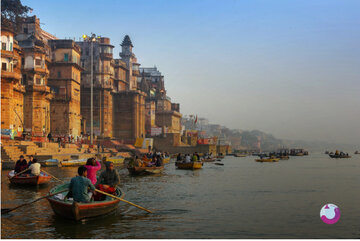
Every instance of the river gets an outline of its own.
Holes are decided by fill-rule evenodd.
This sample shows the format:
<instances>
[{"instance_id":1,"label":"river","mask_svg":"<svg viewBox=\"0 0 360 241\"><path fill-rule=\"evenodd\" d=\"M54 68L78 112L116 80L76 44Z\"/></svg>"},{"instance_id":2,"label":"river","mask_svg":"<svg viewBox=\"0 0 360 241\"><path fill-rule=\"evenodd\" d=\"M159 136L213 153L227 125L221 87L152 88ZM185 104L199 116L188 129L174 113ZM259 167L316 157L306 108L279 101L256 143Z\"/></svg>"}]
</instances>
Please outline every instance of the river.
<instances>
[{"instance_id":1,"label":"river","mask_svg":"<svg viewBox=\"0 0 360 241\"><path fill-rule=\"evenodd\" d=\"M125 199L155 211L152 215L127 204L121 204L117 212L101 217L77 222L64 219L55 215L47 201L43 200L1 216L1 238L30 238L34 239L83 238L126 239L139 238L289 238L360 238L360 155L354 155L349 159L330 159L327 155L310 153L309 156L295 157L275 163L259 163L254 161L255 157L250 156L242 158L228 156L222 160L223 166L212 163L204 163L203 169L194 171L176 169L173 160L166 166L162 175L134 177L129 175L125 167L117 167L121 177L121 186L126 194ZM2 171L2 187L1 200L3 208L13 207L45 195L57 182L53 181L48 185L36 188L23 188L10 185L7 179L7 171ZM333 203L340 208L341 218L335 225L324 224L320 218L320 208L327 203ZM49 167L43 169L64 180L68 180L76 174L77 167Z\"/></svg>"}]
</instances>

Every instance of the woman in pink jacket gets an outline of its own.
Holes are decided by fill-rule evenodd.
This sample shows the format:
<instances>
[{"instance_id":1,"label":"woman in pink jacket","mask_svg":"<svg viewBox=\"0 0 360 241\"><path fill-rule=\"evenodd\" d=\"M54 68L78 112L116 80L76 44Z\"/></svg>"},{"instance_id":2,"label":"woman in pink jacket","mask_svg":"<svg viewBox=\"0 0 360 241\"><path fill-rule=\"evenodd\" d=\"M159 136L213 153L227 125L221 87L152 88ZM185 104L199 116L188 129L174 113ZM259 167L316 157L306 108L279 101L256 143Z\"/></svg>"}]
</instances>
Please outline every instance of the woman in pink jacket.
<instances>
[{"instance_id":1,"label":"woman in pink jacket","mask_svg":"<svg viewBox=\"0 0 360 241\"><path fill-rule=\"evenodd\" d=\"M99 161L98 161L94 158L89 158L85 166L87 169L87 178L91 180L91 181L94 186L97 181L96 177L97 171L101 169L101 165Z\"/></svg>"}]
</instances>

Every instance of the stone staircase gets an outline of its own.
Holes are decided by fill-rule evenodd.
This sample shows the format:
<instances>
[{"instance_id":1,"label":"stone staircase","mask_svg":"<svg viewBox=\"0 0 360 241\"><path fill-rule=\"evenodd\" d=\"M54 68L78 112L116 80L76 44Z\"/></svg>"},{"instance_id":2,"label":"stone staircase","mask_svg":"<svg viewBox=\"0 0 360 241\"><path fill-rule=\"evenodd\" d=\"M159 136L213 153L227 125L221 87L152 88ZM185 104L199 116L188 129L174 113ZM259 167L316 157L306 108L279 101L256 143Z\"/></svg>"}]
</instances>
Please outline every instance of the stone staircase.
<instances>
[{"instance_id":1,"label":"stone staircase","mask_svg":"<svg viewBox=\"0 0 360 241\"><path fill-rule=\"evenodd\" d=\"M15 162L19 159L20 155L24 155L25 157L25 154L21 149L14 145L7 145L2 142L1 145L1 161L4 162Z\"/></svg>"}]
</instances>

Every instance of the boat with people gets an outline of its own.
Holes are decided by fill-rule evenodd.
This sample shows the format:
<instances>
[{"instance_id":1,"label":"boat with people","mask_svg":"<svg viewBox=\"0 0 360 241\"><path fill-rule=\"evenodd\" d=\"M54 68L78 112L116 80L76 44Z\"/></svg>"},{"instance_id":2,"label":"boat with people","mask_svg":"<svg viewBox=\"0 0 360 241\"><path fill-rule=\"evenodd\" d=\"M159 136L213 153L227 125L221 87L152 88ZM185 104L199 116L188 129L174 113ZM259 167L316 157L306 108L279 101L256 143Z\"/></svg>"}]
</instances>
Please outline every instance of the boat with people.
<instances>
[{"instance_id":1,"label":"boat with people","mask_svg":"<svg viewBox=\"0 0 360 241\"><path fill-rule=\"evenodd\" d=\"M334 154L333 152L329 153L329 156L332 158L351 158L348 153L345 153L341 151L336 150L336 151Z\"/></svg>"},{"instance_id":2,"label":"boat with people","mask_svg":"<svg viewBox=\"0 0 360 241\"><path fill-rule=\"evenodd\" d=\"M204 157L206 158L202 158L201 161L206 162L213 162L217 159L214 157Z\"/></svg>"},{"instance_id":3,"label":"boat with people","mask_svg":"<svg viewBox=\"0 0 360 241\"><path fill-rule=\"evenodd\" d=\"M40 172L40 175L36 176L29 174L21 174L17 176L15 176L16 174L14 170L13 170L8 173L8 176L10 183L14 184L29 185L37 185L46 184L51 180L51 176L50 176L44 172Z\"/></svg>"},{"instance_id":4,"label":"boat with people","mask_svg":"<svg viewBox=\"0 0 360 241\"><path fill-rule=\"evenodd\" d=\"M65 167L74 166L80 166L85 165L88 159L86 158L82 159L74 160L61 161L60 164L61 162L61 166Z\"/></svg>"},{"instance_id":5,"label":"boat with people","mask_svg":"<svg viewBox=\"0 0 360 241\"><path fill-rule=\"evenodd\" d=\"M256 162L277 162L281 159L277 158L269 157L271 158L267 158L255 159Z\"/></svg>"},{"instance_id":6,"label":"boat with people","mask_svg":"<svg viewBox=\"0 0 360 241\"><path fill-rule=\"evenodd\" d=\"M179 169L188 169L192 170L197 169L201 169L203 166L203 162L199 162L200 161L196 162L188 162L190 163L184 162L175 162L175 166Z\"/></svg>"},{"instance_id":7,"label":"boat with people","mask_svg":"<svg viewBox=\"0 0 360 241\"><path fill-rule=\"evenodd\" d=\"M59 185L50 190L50 194L58 192L64 190L64 192L47 198L48 201L53 209L54 213L65 218L72 219L77 221L82 219L95 217L105 215L114 211L118 208L120 200L107 196L106 195L105 200L101 201L93 201L89 203L82 203L74 202L72 198L66 198L68 191L66 191L69 187L69 183L66 183ZM117 186L115 196L121 198L125 197L125 193Z\"/></svg>"},{"instance_id":8,"label":"boat with people","mask_svg":"<svg viewBox=\"0 0 360 241\"><path fill-rule=\"evenodd\" d=\"M129 167L127 168L130 174L132 175L136 175L153 174L157 174L161 173L164 169L164 166L158 166L160 167L155 166L147 167L137 167L133 166L135 167Z\"/></svg>"}]
</instances>

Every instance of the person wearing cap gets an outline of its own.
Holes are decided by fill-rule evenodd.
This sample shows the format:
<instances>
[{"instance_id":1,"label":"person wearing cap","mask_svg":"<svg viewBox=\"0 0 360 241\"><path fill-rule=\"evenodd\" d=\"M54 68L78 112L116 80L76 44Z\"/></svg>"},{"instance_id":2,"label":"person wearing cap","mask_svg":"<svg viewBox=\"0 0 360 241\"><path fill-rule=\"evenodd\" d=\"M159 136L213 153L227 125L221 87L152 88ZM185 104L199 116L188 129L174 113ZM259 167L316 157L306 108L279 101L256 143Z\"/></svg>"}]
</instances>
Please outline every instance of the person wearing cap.
<instances>
[{"instance_id":1,"label":"person wearing cap","mask_svg":"<svg viewBox=\"0 0 360 241\"><path fill-rule=\"evenodd\" d=\"M25 160L23 155L21 155L19 160L16 162L15 167L15 173L18 173L28 168L27 161Z\"/></svg>"}]
</instances>

